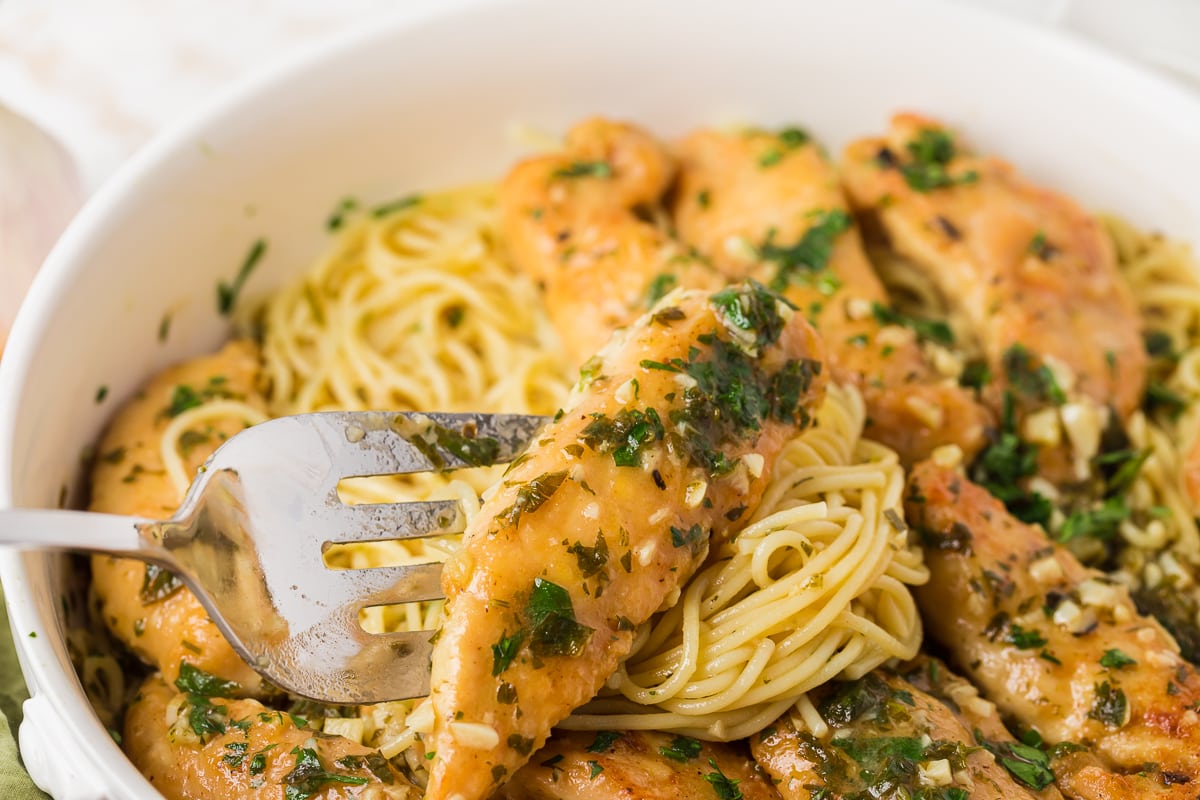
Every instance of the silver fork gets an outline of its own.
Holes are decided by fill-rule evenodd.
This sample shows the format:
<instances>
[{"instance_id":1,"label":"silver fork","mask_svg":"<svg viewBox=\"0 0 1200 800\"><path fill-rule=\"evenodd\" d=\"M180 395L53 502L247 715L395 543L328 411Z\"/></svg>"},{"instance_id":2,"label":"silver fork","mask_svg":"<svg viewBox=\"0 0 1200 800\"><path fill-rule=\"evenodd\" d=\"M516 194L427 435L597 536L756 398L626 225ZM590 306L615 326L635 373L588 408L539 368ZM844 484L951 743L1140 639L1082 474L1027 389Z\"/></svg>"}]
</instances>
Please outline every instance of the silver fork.
<instances>
[{"instance_id":1,"label":"silver fork","mask_svg":"<svg viewBox=\"0 0 1200 800\"><path fill-rule=\"evenodd\" d=\"M327 568L323 555L332 544L420 538L464 530L462 509L456 500L349 506L339 499L337 487L343 478L449 469L513 460L548 419L530 415L369 412L328 412L277 418L247 429L224 443L205 463L176 514L166 521L68 510L0 509L0 545L98 552L140 559L175 573L192 590L240 656L272 683L297 695L327 703L354 704L420 697L429 692L430 630L372 634L361 629L358 612L365 607L440 599L440 562L356 570Z\"/></svg>"}]
</instances>

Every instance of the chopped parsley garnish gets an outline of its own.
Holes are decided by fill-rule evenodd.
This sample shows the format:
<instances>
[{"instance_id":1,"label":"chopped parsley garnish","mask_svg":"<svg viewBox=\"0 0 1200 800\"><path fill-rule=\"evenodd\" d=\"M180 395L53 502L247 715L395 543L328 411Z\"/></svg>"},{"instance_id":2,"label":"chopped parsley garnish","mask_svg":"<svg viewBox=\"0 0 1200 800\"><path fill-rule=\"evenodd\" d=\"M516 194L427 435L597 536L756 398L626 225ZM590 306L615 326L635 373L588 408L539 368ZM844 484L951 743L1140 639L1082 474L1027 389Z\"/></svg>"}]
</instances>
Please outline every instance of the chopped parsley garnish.
<instances>
[{"instance_id":1,"label":"chopped parsley garnish","mask_svg":"<svg viewBox=\"0 0 1200 800\"><path fill-rule=\"evenodd\" d=\"M567 552L575 555L580 571L585 578L590 577L601 571L607 563L609 556L609 550L603 532L599 531L594 546L588 547L578 541L567 547Z\"/></svg>"},{"instance_id":2,"label":"chopped parsley garnish","mask_svg":"<svg viewBox=\"0 0 1200 800\"><path fill-rule=\"evenodd\" d=\"M739 342L746 333L754 334L753 346L745 349L754 356L760 348L777 342L786 323L779 309L780 302L791 306L780 296L752 280L747 287L732 287L710 296L710 303L718 312L723 324Z\"/></svg>"},{"instance_id":3,"label":"chopped parsley garnish","mask_svg":"<svg viewBox=\"0 0 1200 800\"><path fill-rule=\"evenodd\" d=\"M807 131L795 126L790 126L781 130L778 135L780 142L788 149L795 149L808 143L811 138Z\"/></svg>"},{"instance_id":4,"label":"chopped parsley garnish","mask_svg":"<svg viewBox=\"0 0 1200 800\"><path fill-rule=\"evenodd\" d=\"M590 760L586 762L589 766L589 779L593 780L604 771L604 767L595 760Z\"/></svg>"},{"instance_id":5,"label":"chopped parsley garnish","mask_svg":"<svg viewBox=\"0 0 1200 800\"><path fill-rule=\"evenodd\" d=\"M758 160L758 166L762 168L768 168L777 164L783 159L783 152L777 148L772 147L763 153Z\"/></svg>"},{"instance_id":6,"label":"chopped parsley garnish","mask_svg":"<svg viewBox=\"0 0 1200 800\"><path fill-rule=\"evenodd\" d=\"M255 242L234 278L231 282L220 281L217 286L217 304L218 312L223 316L227 316L232 313L238 297L243 288L245 283L265 253L267 244L265 239L260 239Z\"/></svg>"},{"instance_id":7,"label":"chopped parsley garnish","mask_svg":"<svg viewBox=\"0 0 1200 800\"><path fill-rule=\"evenodd\" d=\"M417 205L424 199L420 195L414 194L383 203L372 208L370 213L373 218L382 218Z\"/></svg>"},{"instance_id":8,"label":"chopped parsley garnish","mask_svg":"<svg viewBox=\"0 0 1200 800\"><path fill-rule=\"evenodd\" d=\"M342 769L355 770L365 769L369 771L384 784L394 784L395 777L386 758L377 752L365 755L347 755L335 761L335 765Z\"/></svg>"},{"instance_id":9,"label":"chopped parsley garnish","mask_svg":"<svg viewBox=\"0 0 1200 800\"><path fill-rule=\"evenodd\" d=\"M363 785L369 782L365 777L343 775L329 772L325 769L316 750L308 747L296 747L290 752L296 756L295 766L283 779L285 800L307 800L321 791L322 787L334 783L348 785Z\"/></svg>"},{"instance_id":10,"label":"chopped parsley garnish","mask_svg":"<svg viewBox=\"0 0 1200 800\"><path fill-rule=\"evenodd\" d=\"M583 178L588 177L605 179L613 176L614 172L611 164L603 159L594 161L575 161L566 166L555 170L551 176L555 178Z\"/></svg>"},{"instance_id":11,"label":"chopped parsley garnish","mask_svg":"<svg viewBox=\"0 0 1200 800\"><path fill-rule=\"evenodd\" d=\"M536 578L525 612L530 624L529 648L536 656L579 656L594 630L576 621L570 596L566 589L543 578Z\"/></svg>"},{"instance_id":12,"label":"chopped parsley garnish","mask_svg":"<svg viewBox=\"0 0 1200 800\"><path fill-rule=\"evenodd\" d=\"M1107 649L1099 660L1100 665L1107 669L1121 669L1125 667L1137 665L1137 661L1118 649Z\"/></svg>"},{"instance_id":13,"label":"chopped parsley garnish","mask_svg":"<svg viewBox=\"0 0 1200 800\"><path fill-rule=\"evenodd\" d=\"M993 753L1001 765L1020 783L1035 790L1039 791L1051 785L1054 781L1054 775L1050 767L1049 755L1037 747L1016 742L990 742L981 740L980 732L976 731L976 737L982 741L984 747Z\"/></svg>"},{"instance_id":14,"label":"chopped parsley garnish","mask_svg":"<svg viewBox=\"0 0 1200 800\"><path fill-rule=\"evenodd\" d=\"M589 753L603 753L609 750L612 746L621 736L620 732L610 731L598 731L592 743L586 748Z\"/></svg>"},{"instance_id":15,"label":"chopped parsley garnish","mask_svg":"<svg viewBox=\"0 0 1200 800\"><path fill-rule=\"evenodd\" d=\"M174 573L164 568L154 564L147 564L139 596L143 605L148 605L164 599L178 591L184 585Z\"/></svg>"},{"instance_id":16,"label":"chopped parsley garnish","mask_svg":"<svg viewBox=\"0 0 1200 800\"><path fill-rule=\"evenodd\" d=\"M1051 369L1044 363L1034 368L1032 355L1024 345L1017 343L1010 346L1002 356L1002 363L1010 383L1023 394L1058 405L1065 403L1067 399L1065 393L1059 385Z\"/></svg>"},{"instance_id":17,"label":"chopped parsley garnish","mask_svg":"<svg viewBox=\"0 0 1200 800\"><path fill-rule=\"evenodd\" d=\"M1147 414L1156 414L1160 412L1171 420L1177 419L1189 406L1188 399L1167 387L1164 383L1158 380L1152 379L1147 383L1143 406Z\"/></svg>"},{"instance_id":18,"label":"chopped parsley garnish","mask_svg":"<svg viewBox=\"0 0 1200 800\"><path fill-rule=\"evenodd\" d=\"M666 758L679 762L685 762L700 756L702 745L698 740L684 736L675 736L669 746L660 746L659 753Z\"/></svg>"},{"instance_id":19,"label":"chopped parsley garnish","mask_svg":"<svg viewBox=\"0 0 1200 800\"><path fill-rule=\"evenodd\" d=\"M520 487L512 505L498 514L495 519L499 529L509 526L516 527L519 523L522 515L534 513L556 492L566 478L567 472L563 471L541 474Z\"/></svg>"},{"instance_id":20,"label":"chopped parsley garnish","mask_svg":"<svg viewBox=\"0 0 1200 800\"><path fill-rule=\"evenodd\" d=\"M222 679L196 667L185 660L180 663L179 674L175 681L175 685L181 692L210 697L230 698L237 694L241 688L238 683Z\"/></svg>"},{"instance_id":21,"label":"chopped parsley garnish","mask_svg":"<svg viewBox=\"0 0 1200 800\"><path fill-rule=\"evenodd\" d=\"M444 470L446 462L438 448L450 453L468 466L477 467L494 465L499 457L500 447L499 441L492 437L477 437L432 422L417 435L406 436L406 440L428 459L434 470Z\"/></svg>"},{"instance_id":22,"label":"chopped parsley garnish","mask_svg":"<svg viewBox=\"0 0 1200 800\"><path fill-rule=\"evenodd\" d=\"M522 755L527 756L533 751L534 739L520 735L522 734L513 733L508 736L506 742L508 746L516 752Z\"/></svg>"},{"instance_id":23,"label":"chopped parsley garnish","mask_svg":"<svg viewBox=\"0 0 1200 800\"><path fill-rule=\"evenodd\" d=\"M946 131L926 128L919 131L916 138L906 144L911 161L897 164L893 155L889 163L879 158L881 166L888 167L898 166L909 187L918 192L923 193L960 184L974 183L978 178L978 173L973 170L957 176L951 176L946 168L956 155L953 139Z\"/></svg>"},{"instance_id":24,"label":"chopped parsley garnish","mask_svg":"<svg viewBox=\"0 0 1200 800\"><path fill-rule=\"evenodd\" d=\"M623 409L615 415L594 414L592 421L582 430L580 437L584 444L598 453L611 453L615 464L621 467L637 467L641 465L641 454L647 448L663 439L666 431L656 409L648 407L643 411L635 409Z\"/></svg>"},{"instance_id":25,"label":"chopped parsley garnish","mask_svg":"<svg viewBox=\"0 0 1200 800\"><path fill-rule=\"evenodd\" d=\"M493 663L492 675L497 676L507 669L518 653L523 642L525 635L524 630L519 630L510 636L502 635L498 642L492 645Z\"/></svg>"},{"instance_id":26,"label":"chopped parsley garnish","mask_svg":"<svg viewBox=\"0 0 1200 800\"><path fill-rule=\"evenodd\" d=\"M964 387L971 388L979 391L992 381L992 375L990 367L985 361L979 360L968 361L959 378L959 384Z\"/></svg>"},{"instance_id":27,"label":"chopped parsley garnish","mask_svg":"<svg viewBox=\"0 0 1200 800\"><path fill-rule=\"evenodd\" d=\"M1079 537L1088 537L1101 540L1109 540L1114 538L1119 530L1120 523L1130 517L1131 511L1123 497L1110 497L1098 508L1085 511L1074 511L1066 519L1056 535L1060 542L1066 542Z\"/></svg>"},{"instance_id":28,"label":"chopped parsley garnish","mask_svg":"<svg viewBox=\"0 0 1200 800\"><path fill-rule=\"evenodd\" d=\"M1058 250L1048 242L1045 233L1039 230L1032 238L1029 245L1028 250L1030 254L1041 260L1046 261L1050 260L1057 254Z\"/></svg>"},{"instance_id":29,"label":"chopped parsley garnish","mask_svg":"<svg viewBox=\"0 0 1200 800\"><path fill-rule=\"evenodd\" d=\"M188 384L179 384L174 387L168 405L161 413L172 419L193 408L199 407L209 400L219 398L230 398L235 397L227 386L228 380L225 376L217 375L209 378L208 383L198 390Z\"/></svg>"},{"instance_id":30,"label":"chopped parsley garnish","mask_svg":"<svg viewBox=\"0 0 1200 800\"><path fill-rule=\"evenodd\" d=\"M1126 697L1122 689L1112 687L1107 680L1095 686L1095 698L1088 714L1089 718L1097 720L1110 727L1122 727L1127 720L1129 711Z\"/></svg>"},{"instance_id":31,"label":"chopped parsley garnish","mask_svg":"<svg viewBox=\"0 0 1200 800\"><path fill-rule=\"evenodd\" d=\"M810 280L826 269L837 237L852 226L852 221L848 213L840 209L815 213L814 222L793 246L780 246L775 244L771 233L760 249L760 258L777 264L777 271L769 286L776 291L781 291L804 275Z\"/></svg>"},{"instance_id":32,"label":"chopped parsley garnish","mask_svg":"<svg viewBox=\"0 0 1200 800\"><path fill-rule=\"evenodd\" d=\"M248 771L251 776L261 775L266 770L267 753L278 746L278 743L274 743L265 747L253 755L249 764Z\"/></svg>"},{"instance_id":33,"label":"chopped parsley garnish","mask_svg":"<svg viewBox=\"0 0 1200 800\"><path fill-rule=\"evenodd\" d=\"M712 785L718 800L740 800L744 796L737 785L740 781L729 779L720 769L715 760L710 758L709 765L715 770L703 776L705 780Z\"/></svg>"},{"instance_id":34,"label":"chopped parsley garnish","mask_svg":"<svg viewBox=\"0 0 1200 800\"><path fill-rule=\"evenodd\" d=\"M100 385L97 389L94 400L95 404L102 404L108 395L109 389L107 385Z\"/></svg>"},{"instance_id":35,"label":"chopped parsley garnish","mask_svg":"<svg viewBox=\"0 0 1200 800\"><path fill-rule=\"evenodd\" d=\"M1178 361L1181 355L1175 350L1172 337L1164 331L1158 330L1148 330L1143 333L1143 341L1146 352L1151 358L1162 359L1173 362Z\"/></svg>"},{"instance_id":36,"label":"chopped parsley garnish","mask_svg":"<svg viewBox=\"0 0 1200 800\"><path fill-rule=\"evenodd\" d=\"M647 308L653 307L658 301L676 287L678 281L675 275L668 273L658 273L652 278L647 286L646 293L646 304Z\"/></svg>"},{"instance_id":37,"label":"chopped parsley garnish","mask_svg":"<svg viewBox=\"0 0 1200 800\"><path fill-rule=\"evenodd\" d=\"M517 700L518 695L515 686L508 682L501 682L497 689L497 702L503 704L509 705L514 704ZM499 673L495 671L496 664L494 659L493 670L493 675L498 675ZM493 646L493 654L495 660L495 646Z\"/></svg>"},{"instance_id":38,"label":"chopped parsley garnish","mask_svg":"<svg viewBox=\"0 0 1200 800\"><path fill-rule=\"evenodd\" d=\"M938 320L925 320L910 316L876 302L872 302L872 314L881 325L898 325L909 329L915 332L918 338L924 340L947 346L953 345L955 341L954 333L946 322Z\"/></svg>"},{"instance_id":39,"label":"chopped parsley garnish","mask_svg":"<svg viewBox=\"0 0 1200 800\"><path fill-rule=\"evenodd\" d=\"M859 720L878 723L888 723L895 708L890 705L896 695L883 680L873 673L869 673L861 679L839 683L836 691L824 698L818 706L818 710L823 719L832 727L839 728L846 727Z\"/></svg>"},{"instance_id":40,"label":"chopped parsley garnish","mask_svg":"<svg viewBox=\"0 0 1200 800\"><path fill-rule=\"evenodd\" d=\"M698 522L687 529L683 529L673 526L670 527L671 536L673 547L680 548L686 546L690 547L693 553L697 553L702 545L706 538L706 531Z\"/></svg>"},{"instance_id":41,"label":"chopped parsley garnish","mask_svg":"<svg viewBox=\"0 0 1200 800\"><path fill-rule=\"evenodd\" d=\"M337 231L344 225L346 216L358 208L358 204L357 200L351 197L346 197L339 201L327 219L326 224L327 231Z\"/></svg>"},{"instance_id":42,"label":"chopped parsley garnish","mask_svg":"<svg viewBox=\"0 0 1200 800\"><path fill-rule=\"evenodd\" d=\"M237 769L241 767L246 755L248 744L247 742L230 742L225 744L224 748L227 752L222 756L221 760L225 765L231 769Z\"/></svg>"},{"instance_id":43,"label":"chopped parsley garnish","mask_svg":"<svg viewBox=\"0 0 1200 800\"><path fill-rule=\"evenodd\" d=\"M1105 495L1110 497L1121 494L1130 488L1140 472L1141 468L1152 453L1152 448L1147 447L1140 450L1125 448L1098 455L1093 459L1093 463L1106 475Z\"/></svg>"},{"instance_id":44,"label":"chopped parsley garnish","mask_svg":"<svg viewBox=\"0 0 1200 800\"><path fill-rule=\"evenodd\" d=\"M1035 649L1044 646L1048 641L1040 632L1034 629L1026 629L1018 624L1014 623L1009 626L1005 640L1019 649Z\"/></svg>"},{"instance_id":45,"label":"chopped parsley garnish","mask_svg":"<svg viewBox=\"0 0 1200 800\"><path fill-rule=\"evenodd\" d=\"M972 478L1005 504L1010 513L1027 523L1048 523L1053 508L1048 499L1039 493L1025 490L1020 484L1021 480L1037 473L1037 446L1023 441L1016 435L1015 400L1011 392L1006 390L1003 400L1002 424L1000 430L993 434L991 443L984 449L972 467Z\"/></svg>"},{"instance_id":46,"label":"chopped parsley garnish","mask_svg":"<svg viewBox=\"0 0 1200 800\"><path fill-rule=\"evenodd\" d=\"M189 694L187 698L187 717L188 723L193 732L203 741L207 736L223 734L226 730L228 723L226 705L214 705L209 698L201 695Z\"/></svg>"}]
</instances>

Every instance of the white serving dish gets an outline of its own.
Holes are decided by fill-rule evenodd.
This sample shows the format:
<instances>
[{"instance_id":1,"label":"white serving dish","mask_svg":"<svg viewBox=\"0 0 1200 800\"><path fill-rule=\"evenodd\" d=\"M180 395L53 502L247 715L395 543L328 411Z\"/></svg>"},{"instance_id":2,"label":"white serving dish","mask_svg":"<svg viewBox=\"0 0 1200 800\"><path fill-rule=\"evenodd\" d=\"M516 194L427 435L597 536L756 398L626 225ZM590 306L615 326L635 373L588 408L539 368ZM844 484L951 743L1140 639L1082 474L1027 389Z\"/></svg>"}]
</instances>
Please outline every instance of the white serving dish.
<instances>
[{"instance_id":1,"label":"white serving dish","mask_svg":"<svg viewBox=\"0 0 1200 800\"><path fill-rule=\"evenodd\" d=\"M49 258L17 320L0 372L0 506L54 506L63 487L80 496L79 456L118 405L147 377L172 361L213 349L228 333L214 302L216 281L231 278L254 239L266 237L270 248L247 290L254 295L271 289L306 264L328 243L323 222L337 201L348 194L371 201L500 174L517 152L508 133L515 123L557 133L587 114L602 113L636 120L669 137L701 123L803 124L835 150L850 137L880 130L896 108L926 111L961 127L979 148L1007 155L1031 175L1098 207L1194 241L1200 240L1200 101L1185 91L1068 37L938 1L847 0L661 1L460 0L453 3L409 3L394 20L340 40L250 81L147 148L87 206ZM25 676L33 692L19 736L24 756L34 779L58 798L138 800L158 795L128 762L90 710L67 656L60 613L63 559L31 553L0 555L0 569ZM173 315L170 336L165 344L156 335L164 313ZM107 401L94 402L99 386L108 386Z\"/></svg>"}]
</instances>

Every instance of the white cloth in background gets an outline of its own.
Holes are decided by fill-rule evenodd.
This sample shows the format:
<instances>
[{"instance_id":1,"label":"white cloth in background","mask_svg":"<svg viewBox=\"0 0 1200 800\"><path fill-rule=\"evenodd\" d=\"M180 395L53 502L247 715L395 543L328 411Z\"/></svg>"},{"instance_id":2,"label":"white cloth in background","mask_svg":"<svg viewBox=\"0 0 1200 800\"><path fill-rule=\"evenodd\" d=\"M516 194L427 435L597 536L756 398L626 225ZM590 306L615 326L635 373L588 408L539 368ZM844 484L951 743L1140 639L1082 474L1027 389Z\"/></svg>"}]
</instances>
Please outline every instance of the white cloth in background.
<instances>
[{"instance_id":1,"label":"white cloth in background","mask_svg":"<svg viewBox=\"0 0 1200 800\"><path fill-rule=\"evenodd\" d=\"M76 160L86 189L93 189L154 133L246 73L348 28L367 23L401 7L404 0L0 0L0 100L56 136Z\"/></svg>"}]
</instances>

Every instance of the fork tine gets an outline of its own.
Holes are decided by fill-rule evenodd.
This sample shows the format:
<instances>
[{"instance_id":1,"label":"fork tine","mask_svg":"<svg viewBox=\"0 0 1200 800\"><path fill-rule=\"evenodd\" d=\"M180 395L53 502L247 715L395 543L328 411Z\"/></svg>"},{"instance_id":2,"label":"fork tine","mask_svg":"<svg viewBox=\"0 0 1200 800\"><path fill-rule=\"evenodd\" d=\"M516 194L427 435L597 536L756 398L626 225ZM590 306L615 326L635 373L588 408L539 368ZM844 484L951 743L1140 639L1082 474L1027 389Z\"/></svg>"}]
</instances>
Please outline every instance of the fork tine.
<instances>
[{"instance_id":1,"label":"fork tine","mask_svg":"<svg viewBox=\"0 0 1200 800\"><path fill-rule=\"evenodd\" d=\"M361 607L441 599L443 595L440 580L443 565L439 562L361 569L329 569L322 578L320 586L322 597L331 606L353 604Z\"/></svg>"},{"instance_id":2,"label":"fork tine","mask_svg":"<svg viewBox=\"0 0 1200 800\"><path fill-rule=\"evenodd\" d=\"M342 477L408 473L440 469L453 469L477 465L475 461L457 456L443 447L448 439L478 444L491 440L495 449L487 455L489 464L510 461L526 448L531 438L547 422L545 417L519 414L356 412L326 412L308 416L311 424L336 457L336 463ZM347 447L348 442L359 447Z\"/></svg>"},{"instance_id":3,"label":"fork tine","mask_svg":"<svg viewBox=\"0 0 1200 800\"><path fill-rule=\"evenodd\" d=\"M343 543L410 539L462 532L465 527L465 518L458 500L417 501L389 504L348 505L336 503L314 515L318 519L323 530L328 531L326 545Z\"/></svg>"}]
</instances>

